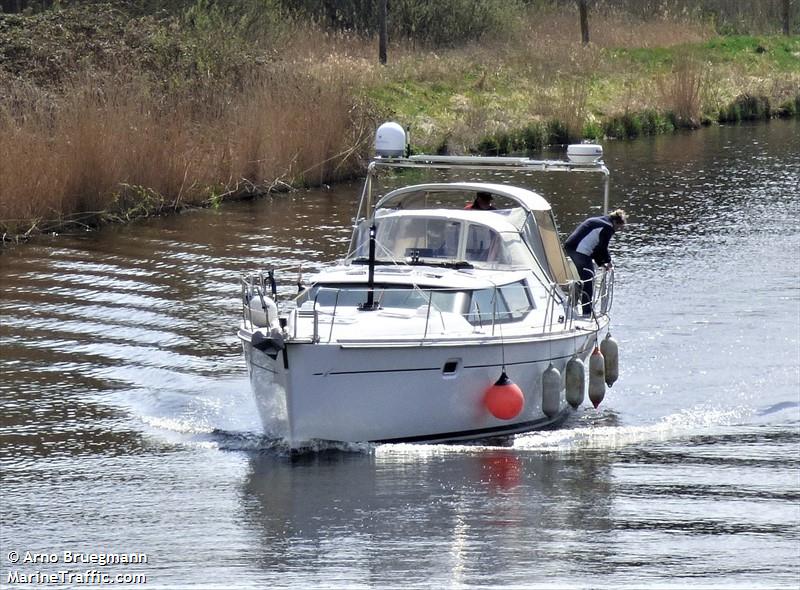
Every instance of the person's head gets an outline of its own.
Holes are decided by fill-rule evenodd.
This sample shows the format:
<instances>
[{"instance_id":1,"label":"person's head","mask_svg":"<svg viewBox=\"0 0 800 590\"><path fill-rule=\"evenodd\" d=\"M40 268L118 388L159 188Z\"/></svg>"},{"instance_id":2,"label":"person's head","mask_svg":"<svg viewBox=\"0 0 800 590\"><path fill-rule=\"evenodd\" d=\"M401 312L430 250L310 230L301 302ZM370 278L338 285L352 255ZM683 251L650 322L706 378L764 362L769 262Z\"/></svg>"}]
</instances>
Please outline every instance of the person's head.
<instances>
[{"instance_id":1,"label":"person's head","mask_svg":"<svg viewBox=\"0 0 800 590\"><path fill-rule=\"evenodd\" d=\"M473 203L473 208L478 209L488 210L493 208L493 196L490 192L481 191L476 193L476 197Z\"/></svg>"},{"instance_id":2,"label":"person's head","mask_svg":"<svg viewBox=\"0 0 800 590\"><path fill-rule=\"evenodd\" d=\"M627 221L627 215L623 209L617 209L609 215L616 231L620 230L626 225Z\"/></svg>"}]
</instances>

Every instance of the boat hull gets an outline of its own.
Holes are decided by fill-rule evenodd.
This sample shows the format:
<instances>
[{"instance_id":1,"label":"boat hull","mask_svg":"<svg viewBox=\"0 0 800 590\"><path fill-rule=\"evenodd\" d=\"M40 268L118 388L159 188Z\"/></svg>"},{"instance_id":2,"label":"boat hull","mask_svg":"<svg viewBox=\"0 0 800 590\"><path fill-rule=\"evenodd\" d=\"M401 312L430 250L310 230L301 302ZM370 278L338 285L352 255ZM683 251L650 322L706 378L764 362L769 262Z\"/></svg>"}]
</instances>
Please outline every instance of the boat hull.
<instances>
[{"instance_id":1,"label":"boat hull","mask_svg":"<svg viewBox=\"0 0 800 590\"><path fill-rule=\"evenodd\" d=\"M267 434L286 439L293 448L305 445L314 440L353 442L438 442L487 438L544 428L564 419L569 409L564 399L564 370L566 363L576 352L583 360L587 357L603 325L594 324L592 330L577 330L510 342L369 344L286 342L283 350L267 354L252 346L249 332L243 329L240 334L257 407ZM485 391L497 381L504 367L510 379L520 387L525 399L523 410L513 419L503 421L493 416L484 403ZM551 362L562 373L559 411L547 416L542 409L542 374Z\"/></svg>"}]
</instances>

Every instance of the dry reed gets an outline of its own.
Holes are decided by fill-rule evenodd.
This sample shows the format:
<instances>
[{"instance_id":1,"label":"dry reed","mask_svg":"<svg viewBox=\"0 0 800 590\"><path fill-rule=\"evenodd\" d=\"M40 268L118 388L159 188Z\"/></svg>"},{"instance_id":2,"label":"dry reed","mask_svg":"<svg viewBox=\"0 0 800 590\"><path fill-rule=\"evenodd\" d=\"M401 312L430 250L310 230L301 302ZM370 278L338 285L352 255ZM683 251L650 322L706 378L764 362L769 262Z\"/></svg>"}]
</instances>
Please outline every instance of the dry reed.
<instances>
[{"instance_id":1,"label":"dry reed","mask_svg":"<svg viewBox=\"0 0 800 590\"><path fill-rule=\"evenodd\" d=\"M316 78L281 68L254 76L239 93L206 94L201 101L190 96L164 98L144 77L121 82L114 77L78 76L58 98L30 102L28 107L4 108L0 117L0 232L19 233L32 226L40 228L60 225L79 212L83 222L94 222L100 214L129 215L132 210L148 214L164 208L200 203L215 195L245 190L264 190L280 181L318 183L349 176L359 170L358 157L365 142L366 114L354 101L347 76ZM17 96L14 104L25 104L25 97Z\"/></svg>"},{"instance_id":2,"label":"dry reed","mask_svg":"<svg viewBox=\"0 0 800 590\"><path fill-rule=\"evenodd\" d=\"M686 55L679 54L670 73L659 78L658 85L662 99L664 108L674 114L676 120L680 125L688 127L699 127L701 120L701 95L704 84L703 64Z\"/></svg>"}]
</instances>

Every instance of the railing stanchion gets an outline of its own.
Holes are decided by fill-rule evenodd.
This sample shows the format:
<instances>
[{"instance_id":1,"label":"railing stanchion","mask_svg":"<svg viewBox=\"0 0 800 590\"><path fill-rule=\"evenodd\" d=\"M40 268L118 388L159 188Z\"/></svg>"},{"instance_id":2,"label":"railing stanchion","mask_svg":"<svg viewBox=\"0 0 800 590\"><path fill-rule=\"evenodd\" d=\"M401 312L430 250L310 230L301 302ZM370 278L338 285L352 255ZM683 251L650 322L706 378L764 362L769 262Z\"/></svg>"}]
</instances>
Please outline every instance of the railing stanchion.
<instances>
[{"instance_id":1,"label":"railing stanchion","mask_svg":"<svg viewBox=\"0 0 800 590\"><path fill-rule=\"evenodd\" d=\"M427 294L428 303L427 307L426 316L425 326L422 340L421 344L423 344L427 338L427 334L430 317L430 313L432 302L432 291L428 291Z\"/></svg>"},{"instance_id":2,"label":"railing stanchion","mask_svg":"<svg viewBox=\"0 0 800 590\"><path fill-rule=\"evenodd\" d=\"M334 326L336 314L338 306L338 301L341 291L340 289L337 289L336 294L334 305L333 313L331 319L331 325L329 333L329 338L328 343L332 342L332 334Z\"/></svg>"}]
</instances>

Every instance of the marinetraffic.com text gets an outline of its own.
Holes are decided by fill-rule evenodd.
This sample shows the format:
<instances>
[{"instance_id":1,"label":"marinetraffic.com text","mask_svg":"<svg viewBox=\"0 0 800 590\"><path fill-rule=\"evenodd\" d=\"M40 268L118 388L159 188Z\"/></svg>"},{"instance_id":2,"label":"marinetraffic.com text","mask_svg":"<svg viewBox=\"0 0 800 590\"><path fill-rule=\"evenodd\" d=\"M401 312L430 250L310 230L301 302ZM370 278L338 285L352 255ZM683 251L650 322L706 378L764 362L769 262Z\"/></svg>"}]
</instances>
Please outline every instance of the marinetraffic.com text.
<instances>
[{"instance_id":1,"label":"marinetraffic.com text","mask_svg":"<svg viewBox=\"0 0 800 590\"><path fill-rule=\"evenodd\" d=\"M94 553L67 551L51 553L40 553L29 551L9 551L6 557L10 567L3 581L7 584L53 584L86 585L119 584L147 584L146 574L129 571L120 571L120 566L144 565L150 563L147 553ZM112 565L113 569L98 569Z\"/></svg>"}]
</instances>

